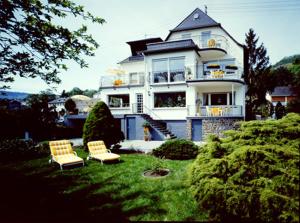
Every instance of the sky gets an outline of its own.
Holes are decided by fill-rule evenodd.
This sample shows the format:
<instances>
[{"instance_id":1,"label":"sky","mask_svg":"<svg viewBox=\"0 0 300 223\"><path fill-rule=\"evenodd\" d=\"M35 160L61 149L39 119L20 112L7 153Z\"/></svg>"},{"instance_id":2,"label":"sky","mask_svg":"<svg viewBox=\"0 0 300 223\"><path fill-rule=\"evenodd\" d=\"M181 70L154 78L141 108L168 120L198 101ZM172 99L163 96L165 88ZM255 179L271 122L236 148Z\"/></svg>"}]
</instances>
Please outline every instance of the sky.
<instances>
[{"instance_id":1,"label":"sky","mask_svg":"<svg viewBox=\"0 0 300 223\"><path fill-rule=\"evenodd\" d=\"M245 40L245 35L251 27L259 37L259 43L263 42L264 45L267 49L272 65L284 57L300 53L300 0L104 0L74 0L74 2L82 5L93 14L105 19L107 21L103 25L95 24L76 18L72 18L61 20L62 24L71 29L75 29L81 26L81 24L86 24L90 33L100 46L95 52L95 57L85 58L90 67L81 69L80 66L73 62L68 62L69 70L61 72L59 76L62 81L59 85L53 84L49 86L38 78L32 79L16 78L14 84L12 82L10 91L17 91L31 93L36 93L51 88L56 94L60 94L64 90L68 91L75 87L82 89L99 89L100 76L106 75L108 69L118 67L118 62L126 58L130 55L130 47L126 42L145 38L158 37L165 39L171 29L175 27L197 7L204 11L204 5L207 6L208 15L218 22L239 42L243 44Z\"/></svg>"}]
</instances>

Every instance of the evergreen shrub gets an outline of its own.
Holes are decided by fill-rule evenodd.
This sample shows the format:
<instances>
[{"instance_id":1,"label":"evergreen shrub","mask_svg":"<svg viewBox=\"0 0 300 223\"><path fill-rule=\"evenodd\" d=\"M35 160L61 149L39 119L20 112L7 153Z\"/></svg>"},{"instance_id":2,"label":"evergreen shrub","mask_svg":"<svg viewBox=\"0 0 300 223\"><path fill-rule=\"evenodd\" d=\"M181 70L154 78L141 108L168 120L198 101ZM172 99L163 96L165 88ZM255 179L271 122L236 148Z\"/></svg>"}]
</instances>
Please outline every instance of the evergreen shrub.
<instances>
[{"instance_id":1,"label":"evergreen shrub","mask_svg":"<svg viewBox=\"0 0 300 223\"><path fill-rule=\"evenodd\" d=\"M198 146L197 146L191 141L183 139L170 139L172 140L168 140L159 147L153 150L152 154L157 157L175 160L185 160L192 159L196 157L198 153Z\"/></svg>"},{"instance_id":2,"label":"evergreen shrub","mask_svg":"<svg viewBox=\"0 0 300 223\"><path fill-rule=\"evenodd\" d=\"M210 137L206 145L201 148L198 156L189 170L188 177L192 192L199 205L200 209L208 211L210 220L226 222L299 222L299 171L300 163L299 159L300 137L300 115L291 113L279 120L253 121L242 123L238 130L230 130L225 133L227 137L220 139L216 137Z\"/></svg>"},{"instance_id":3,"label":"evergreen shrub","mask_svg":"<svg viewBox=\"0 0 300 223\"><path fill-rule=\"evenodd\" d=\"M110 146L124 140L124 136L120 129L117 125L116 120L115 120L106 104L104 102L100 101L93 107L87 118L83 127L83 140L84 148L87 149L87 143L91 141L99 140L103 140L107 148L110 148Z\"/></svg>"}]
</instances>

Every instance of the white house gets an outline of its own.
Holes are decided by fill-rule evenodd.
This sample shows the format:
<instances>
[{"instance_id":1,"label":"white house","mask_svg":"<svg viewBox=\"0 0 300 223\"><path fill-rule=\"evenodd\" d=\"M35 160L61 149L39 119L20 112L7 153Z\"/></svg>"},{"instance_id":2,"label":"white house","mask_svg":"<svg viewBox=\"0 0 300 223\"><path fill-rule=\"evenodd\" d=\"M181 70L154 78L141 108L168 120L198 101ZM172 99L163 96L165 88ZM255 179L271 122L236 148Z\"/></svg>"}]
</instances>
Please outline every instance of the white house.
<instances>
[{"instance_id":1,"label":"white house","mask_svg":"<svg viewBox=\"0 0 300 223\"><path fill-rule=\"evenodd\" d=\"M200 140L209 133L215 133L220 134L222 130L230 129L236 121L245 119L245 84L243 78L243 74L247 69L246 63L247 59L244 46L236 41L221 25L197 8L173 29L169 33L165 40L158 38L151 38L127 42L131 49L131 55L119 63L123 74L101 76L100 85L100 99L108 105L112 113L118 120L126 139L143 139L142 123L146 120L152 125L152 139L157 140L167 137L175 138L176 137Z\"/></svg>"}]
</instances>

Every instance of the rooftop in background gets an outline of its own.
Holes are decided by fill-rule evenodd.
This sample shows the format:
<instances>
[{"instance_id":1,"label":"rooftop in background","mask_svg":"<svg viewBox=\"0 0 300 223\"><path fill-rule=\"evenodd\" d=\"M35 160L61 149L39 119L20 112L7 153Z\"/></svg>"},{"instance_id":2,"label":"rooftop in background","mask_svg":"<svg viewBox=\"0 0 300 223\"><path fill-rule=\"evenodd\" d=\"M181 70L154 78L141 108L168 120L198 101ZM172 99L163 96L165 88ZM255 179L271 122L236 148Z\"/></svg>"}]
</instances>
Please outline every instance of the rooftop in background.
<instances>
[{"instance_id":1,"label":"rooftop in background","mask_svg":"<svg viewBox=\"0 0 300 223\"><path fill-rule=\"evenodd\" d=\"M57 98L57 99L50 101L49 104L53 104L62 103L66 103L64 102L68 99L66 98Z\"/></svg>"},{"instance_id":2,"label":"rooftop in background","mask_svg":"<svg viewBox=\"0 0 300 223\"><path fill-rule=\"evenodd\" d=\"M269 95L273 96L291 96L295 95L292 91L290 87L286 86L278 86L280 87L275 87L274 91Z\"/></svg>"}]
</instances>

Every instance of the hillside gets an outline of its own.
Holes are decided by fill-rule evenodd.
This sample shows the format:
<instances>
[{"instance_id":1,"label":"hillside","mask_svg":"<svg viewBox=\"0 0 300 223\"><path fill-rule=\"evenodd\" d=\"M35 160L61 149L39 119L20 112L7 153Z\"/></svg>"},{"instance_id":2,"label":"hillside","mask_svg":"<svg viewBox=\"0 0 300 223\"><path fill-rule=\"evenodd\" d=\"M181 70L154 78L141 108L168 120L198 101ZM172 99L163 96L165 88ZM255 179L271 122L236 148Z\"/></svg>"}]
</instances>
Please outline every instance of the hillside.
<instances>
[{"instance_id":1,"label":"hillside","mask_svg":"<svg viewBox=\"0 0 300 223\"><path fill-rule=\"evenodd\" d=\"M0 99L16 100L23 100L29 95L28 93L20 92L3 91L0 91Z\"/></svg>"},{"instance_id":2,"label":"hillside","mask_svg":"<svg viewBox=\"0 0 300 223\"><path fill-rule=\"evenodd\" d=\"M281 66L287 66L291 64L297 59L299 59L300 61L300 54L298 54L294 55L285 57L279 61L274 65L272 66L275 68Z\"/></svg>"}]
</instances>

